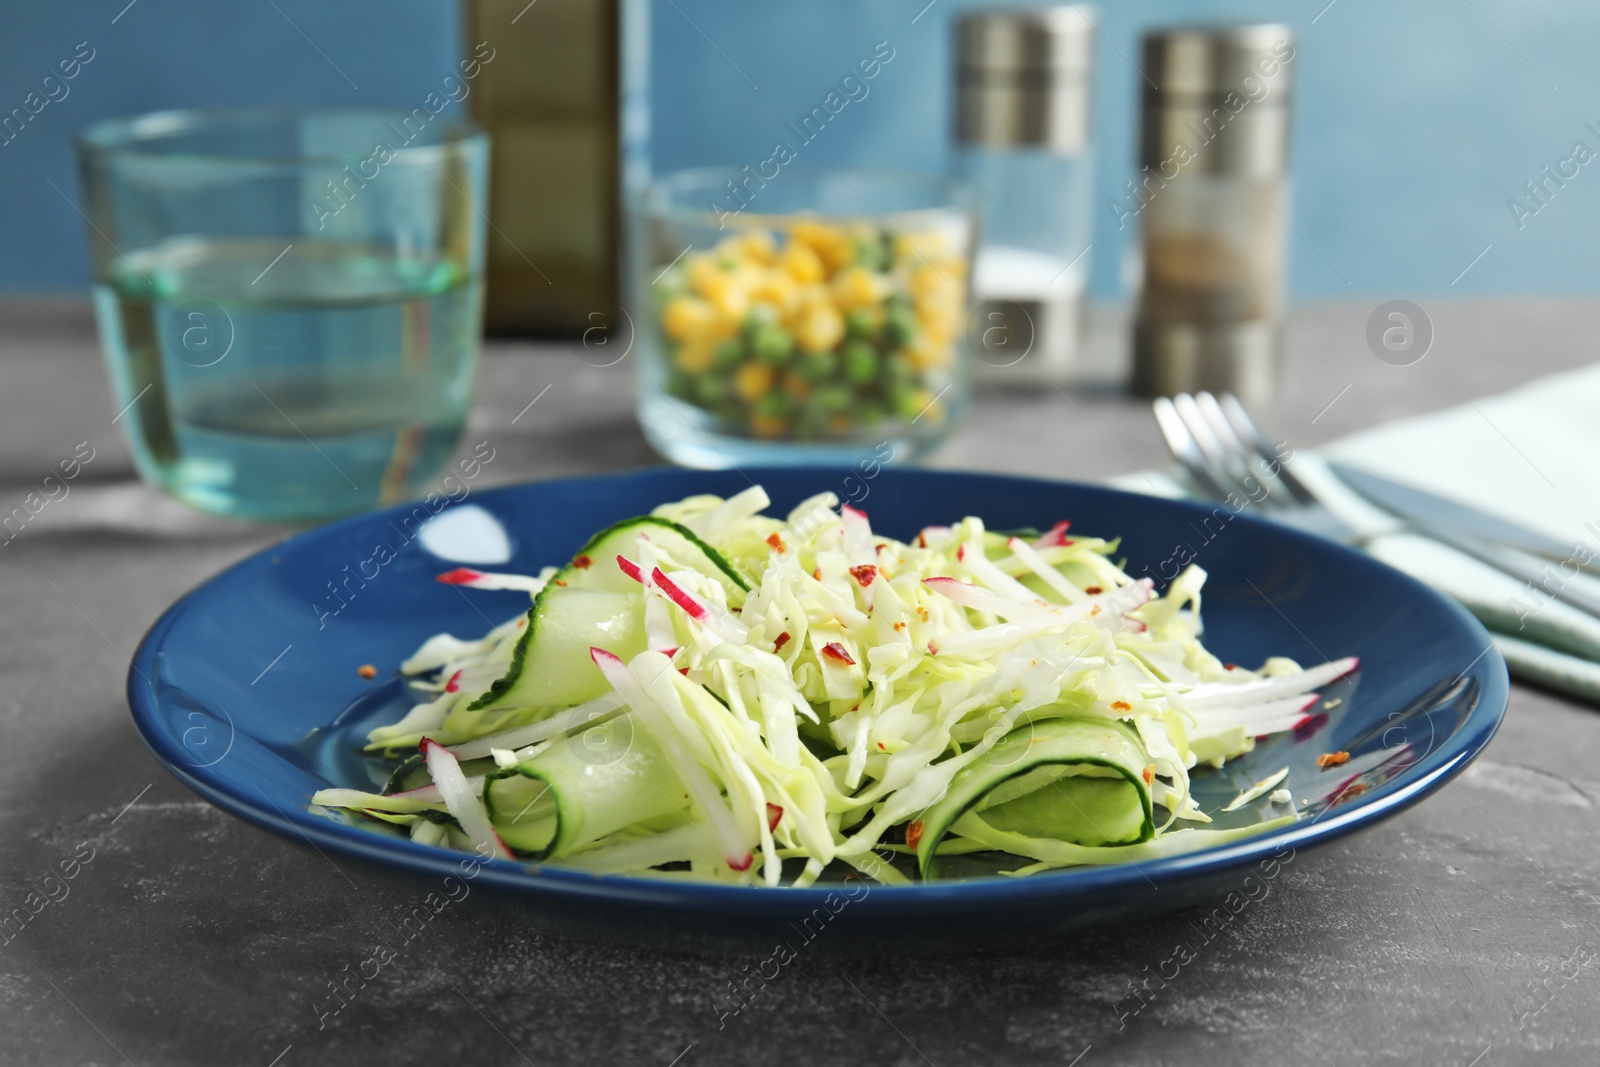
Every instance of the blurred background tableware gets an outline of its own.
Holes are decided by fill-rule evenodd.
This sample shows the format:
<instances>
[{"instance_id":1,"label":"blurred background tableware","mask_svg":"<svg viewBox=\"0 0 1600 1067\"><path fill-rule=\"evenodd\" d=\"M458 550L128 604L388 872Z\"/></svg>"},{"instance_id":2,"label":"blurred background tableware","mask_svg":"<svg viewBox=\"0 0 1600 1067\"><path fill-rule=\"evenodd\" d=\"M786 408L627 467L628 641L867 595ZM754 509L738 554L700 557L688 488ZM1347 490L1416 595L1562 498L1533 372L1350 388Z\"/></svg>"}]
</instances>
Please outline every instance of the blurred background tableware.
<instances>
[{"instance_id":1,"label":"blurred background tableware","mask_svg":"<svg viewBox=\"0 0 1600 1067\"><path fill-rule=\"evenodd\" d=\"M1068 379L1081 338L1087 255L1092 241L1090 216L1094 161L1090 131L1090 90L1093 26L1091 13L1077 6L967 11L955 24L954 166L975 192L982 216L982 238L973 269L974 314L967 334L976 382L1025 387Z\"/></svg>"},{"instance_id":2,"label":"blurred background tableware","mask_svg":"<svg viewBox=\"0 0 1600 1067\"><path fill-rule=\"evenodd\" d=\"M592 313L616 313L622 217L621 170L622 0L466 0L468 56L478 74L465 103L493 140L488 213L495 226L488 237L485 321L491 335L573 335L594 325Z\"/></svg>"},{"instance_id":3,"label":"blurred background tableware","mask_svg":"<svg viewBox=\"0 0 1600 1067\"><path fill-rule=\"evenodd\" d=\"M1156 395L1202 389L1237 392L1247 403L1261 403L1273 395L1281 370L1288 182L1287 165L1291 64L1296 54L1289 26L1263 24L1217 28L1185 28L1150 32L1143 38L1139 173L1126 187L1129 203L1141 226L1143 268L1134 335L1132 385L1136 392Z\"/></svg>"},{"instance_id":4,"label":"blurred background tableware","mask_svg":"<svg viewBox=\"0 0 1600 1067\"><path fill-rule=\"evenodd\" d=\"M963 334L974 223L969 197L961 186L941 179L870 172L783 170L787 160L773 156L752 169L688 171L659 179L647 193L632 300L639 344L638 415L654 448L673 461L700 468L812 461L850 464L885 448L899 458L915 458L945 438L965 410L970 388Z\"/></svg>"},{"instance_id":5,"label":"blurred background tableware","mask_svg":"<svg viewBox=\"0 0 1600 1067\"><path fill-rule=\"evenodd\" d=\"M436 115L431 106L405 111L318 109L168 112L99 122L80 135L77 146L100 335L136 467L147 480L194 507L218 514L265 520L309 520L417 496L452 455L466 421L481 333L486 137L469 123Z\"/></svg>"}]
</instances>

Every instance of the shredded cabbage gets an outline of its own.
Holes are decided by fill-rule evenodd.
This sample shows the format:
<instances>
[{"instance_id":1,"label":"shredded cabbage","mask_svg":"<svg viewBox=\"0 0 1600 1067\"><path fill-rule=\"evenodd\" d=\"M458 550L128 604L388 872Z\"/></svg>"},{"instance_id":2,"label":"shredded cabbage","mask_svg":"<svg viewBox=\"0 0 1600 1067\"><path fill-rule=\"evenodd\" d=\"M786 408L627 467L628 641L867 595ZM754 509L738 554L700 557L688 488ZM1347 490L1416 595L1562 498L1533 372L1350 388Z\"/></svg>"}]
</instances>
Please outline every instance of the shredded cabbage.
<instances>
[{"instance_id":1,"label":"shredded cabbage","mask_svg":"<svg viewBox=\"0 0 1600 1067\"><path fill-rule=\"evenodd\" d=\"M647 526L618 559L577 559L532 578L456 571L444 579L474 587L528 590L536 608L474 640L435 635L401 666L428 700L369 736L371 750L404 757L421 744L450 781L371 793L325 789L312 800L401 825L421 844L501 849L589 870L805 885L837 860L887 882L906 878L883 860L904 851L945 857L995 850L1021 858L1016 873L1169 854L1240 833L1201 829L1210 819L1191 796L1190 771L1250 752L1257 737L1293 729L1318 698L1314 690L1356 667L1350 658L1307 669L1277 657L1255 671L1222 664L1199 640L1203 570L1191 565L1160 594L1112 561L1117 542L1065 535L1065 523L1040 536L995 534L977 517L925 530L907 544L873 532L867 515L823 493L781 518L767 516L768 495L757 486L728 499L699 495L653 511L749 579L740 604L723 578L679 544L653 541ZM645 650L623 656L598 646L591 653L609 692L577 706L504 706L482 700L493 682L515 670L572 672L571 663L545 662L528 638L546 588L593 583L603 568L621 568L638 612ZM1137 751L1142 769L1083 748L1044 766L994 764L1030 756L1022 732L1061 719L1126 726L1117 751ZM1280 773L1239 796L1236 807L1276 789ZM632 745L633 731L646 731L653 744ZM562 626L554 610L536 625Z\"/></svg>"}]
</instances>

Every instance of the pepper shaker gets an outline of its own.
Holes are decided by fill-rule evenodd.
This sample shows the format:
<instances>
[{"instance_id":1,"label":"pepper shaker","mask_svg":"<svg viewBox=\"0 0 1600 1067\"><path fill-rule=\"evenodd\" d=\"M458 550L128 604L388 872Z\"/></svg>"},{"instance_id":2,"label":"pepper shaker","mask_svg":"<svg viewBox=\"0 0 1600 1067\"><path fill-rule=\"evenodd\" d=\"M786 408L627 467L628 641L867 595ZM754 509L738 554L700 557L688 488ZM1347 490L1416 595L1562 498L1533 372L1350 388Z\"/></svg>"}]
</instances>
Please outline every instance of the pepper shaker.
<instances>
[{"instance_id":1,"label":"pepper shaker","mask_svg":"<svg viewBox=\"0 0 1600 1067\"><path fill-rule=\"evenodd\" d=\"M1149 396L1199 390L1236 392L1247 404L1267 401L1275 391L1281 367L1291 69L1296 54L1288 26L1266 24L1217 28L1167 30L1148 33L1143 42L1143 91L1139 174L1111 204L1120 225L1136 217L1142 233L1143 277L1135 325L1133 389Z\"/></svg>"},{"instance_id":2,"label":"pepper shaker","mask_svg":"<svg viewBox=\"0 0 1600 1067\"><path fill-rule=\"evenodd\" d=\"M1092 20L1081 6L1069 5L1021 10L987 10L966 14L956 24L955 152L962 177L975 192L982 217L982 235L973 270L973 311L966 338L978 382L1024 386L1063 380L1071 370L1080 337L1089 243L1093 168L1089 116Z\"/></svg>"}]
</instances>

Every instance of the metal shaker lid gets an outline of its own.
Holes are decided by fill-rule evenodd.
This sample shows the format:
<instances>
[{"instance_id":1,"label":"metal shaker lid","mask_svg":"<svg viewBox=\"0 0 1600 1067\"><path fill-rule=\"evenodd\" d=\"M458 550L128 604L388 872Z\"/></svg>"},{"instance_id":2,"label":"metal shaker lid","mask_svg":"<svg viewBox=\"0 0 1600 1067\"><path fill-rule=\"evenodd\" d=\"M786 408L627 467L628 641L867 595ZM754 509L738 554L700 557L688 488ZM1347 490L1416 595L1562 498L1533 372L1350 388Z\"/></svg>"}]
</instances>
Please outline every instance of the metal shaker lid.
<instances>
[{"instance_id":1,"label":"metal shaker lid","mask_svg":"<svg viewBox=\"0 0 1600 1067\"><path fill-rule=\"evenodd\" d=\"M999 147L1038 146L1061 152L1079 151L1087 145L1089 130L1089 82L1094 24L1084 10L1074 5L1009 11L988 10L966 14L956 22L956 138L963 143Z\"/></svg>"},{"instance_id":2,"label":"metal shaker lid","mask_svg":"<svg viewBox=\"0 0 1600 1067\"><path fill-rule=\"evenodd\" d=\"M1280 24L1165 29L1148 33L1143 39L1141 165L1168 167L1175 158L1180 168L1206 173L1271 177L1283 173L1287 166L1288 116L1293 70L1297 56L1290 27Z\"/></svg>"}]
</instances>

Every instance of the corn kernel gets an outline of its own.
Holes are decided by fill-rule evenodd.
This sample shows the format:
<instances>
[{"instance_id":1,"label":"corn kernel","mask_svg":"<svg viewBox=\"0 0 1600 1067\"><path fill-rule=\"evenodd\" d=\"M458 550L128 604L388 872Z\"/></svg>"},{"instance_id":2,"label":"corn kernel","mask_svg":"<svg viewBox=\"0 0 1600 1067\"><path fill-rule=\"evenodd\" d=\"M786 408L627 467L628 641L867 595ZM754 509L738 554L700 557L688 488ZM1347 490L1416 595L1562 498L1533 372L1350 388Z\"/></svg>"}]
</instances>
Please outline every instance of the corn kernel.
<instances>
[{"instance_id":1,"label":"corn kernel","mask_svg":"<svg viewBox=\"0 0 1600 1067\"><path fill-rule=\"evenodd\" d=\"M780 265L797 283L806 284L820 282L824 276L824 268L823 261L811 247L796 240L790 243L780 258Z\"/></svg>"},{"instance_id":2,"label":"corn kernel","mask_svg":"<svg viewBox=\"0 0 1600 1067\"><path fill-rule=\"evenodd\" d=\"M678 347L674 355L674 363L678 370L688 373L698 373L709 371L714 363L715 343L708 337L701 335L688 340Z\"/></svg>"},{"instance_id":3,"label":"corn kernel","mask_svg":"<svg viewBox=\"0 0 1600 1067\"><path fill-rule=\"evenodd\" d=\"M741 249L745 259L761 265L769 266L775 262L777 255L777 248L772 234L763 230L748 232L740 240Z\"/></svg>"},{"instance_id":4,"label":"corn kernel","mask_svg":"<svg viewBox=\"0 0 1600 1067\"><path fill-rule=\"evenodd\" d=\"M708 331L716 317L716 310L709 302L692 297L678 297L669 302L663 311L662 326L667 335L676 340L686 340L691 337Z\"/></svg>"},{"instance_id":5,"label":"corn kernel","mask_svg":"<svg viewBox=\"0 0 1600 1067\"><path fill-rule=\"evenodd\" d=\"M835 277L831 286L834 302L841 309L846 311L876 306L886 297L886 282L878 275L860 266L848 268Z\"/></svg>"},{"instance_id":6,"label":"corn kernel","mask_svg":"<svg viewBox=\"0 0 1600 1067\"><path fill-rule=\"evenodd\" d=\"M746 403L754 403L769 392L775 379L775 371L765 364L753 363L745 363L734 375L734 390L737 396Z\"/></svg>"},{"instance_id":7,"label":"corn kernel","mask_svg":"<svg viewBox=\"0 0 1600 1067\"><path fill-rule=\"evenodd\" d=\"M825 352L834 348L844 336L845 326L842 315L829 303L813 303L806 308L796 329L797 340L803 350L813 353Z\"/></svg>"},{"instance_id":8,"label":"corn kernel","mask_svg":"<svg viewBox=\"0 0 1600 1067\"><path fill-rule=\"evenodd\" d=\"M755 300L764 301L770 304L782 315L786 315L794 310L798 305L801 292L801 287L792 275L781 270L772 270L764 273L761 279L752 289L752 296Z\"/></svg>"},{"instance_id":9,"label":"corn kernel","mask_svg":"<svg viewBox=\"0 0 1600 1067\"><path fill-rule=\"evenodd\" d=\"M693 291L702 296L709 296L712 290L728 273L721 267L716 253L698 253L691 256L686 265L686 273Z\"/></svg>"}]
</instances>

